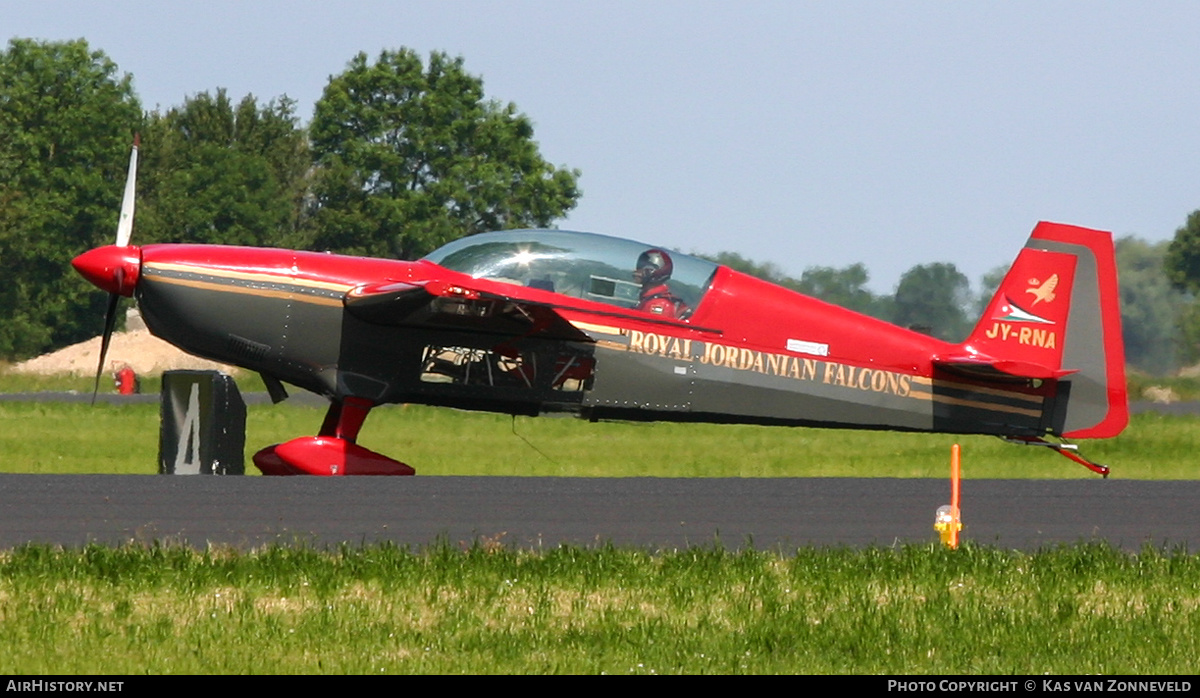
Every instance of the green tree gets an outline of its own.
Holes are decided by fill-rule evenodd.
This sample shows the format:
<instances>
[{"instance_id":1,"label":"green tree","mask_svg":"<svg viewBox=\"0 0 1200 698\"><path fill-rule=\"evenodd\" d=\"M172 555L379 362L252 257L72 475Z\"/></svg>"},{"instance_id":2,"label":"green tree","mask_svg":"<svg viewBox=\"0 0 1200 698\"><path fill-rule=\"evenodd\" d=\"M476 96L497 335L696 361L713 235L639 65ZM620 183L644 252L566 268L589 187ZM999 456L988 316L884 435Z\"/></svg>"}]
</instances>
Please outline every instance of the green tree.
<instances>
[{"instance_id":1,"label":"green tree","mask_svg":"<svg viewBox=\"0 0 1200 698\"><path fill-rule=\"evenodd\" d=\"M307 139L294 114L294 102L285 98L262 105L250 94L235 105L221 88L213 96L206 92L188 98L182 106L149 114L143 136L142 163L139 181L138 243L154 241L279 246L295 243L310 163Z\"/></svg>"},{"instance_id":2,"label":"green tree","mask_svg":"<svg viewBox=\"0 0 1200 698\"><path fill-rule=\"evenodd\" d=\"M69 261L84 250L113 241L131 139L142 118L129 75L118 75L117 66L101 51L92 51L84 40L54 43L14 38L0 55L0 276L0 357L21 358L95 335L99 330L106 299L74 273Z\"/></svg>"},{"instance_id":3,"label":"green tree","mask_svg":"<svg viewBox=\"0 0 1200 698\"><path fill-rule=\"evenodd\" d=\"M1180 358L1189 362L1200 359L1200 303L1195 298L1200 295L1200 209L1188 215L1184 225L1176 230L1175 235L1167 249L1163 267L1169 280L1176 288L1186 291L1190 296L1181 312L1179 322L1179 340Z\"/></svg>"},{"instance_id":4,"label":"green tree","mask_svg":"<svg viewBox=\"0 0 1200 698\"><path fill-rule=\"evenodd\" d=\"M970 329L965 309L971 301L969 280L951 263L935 263L915 266L902 275L895 294L894 323L904 326L911 327L948 341L959 341L965 338Z\"/></svg>"},{"instance_id":5,"label":"green tree","mask_svg":"<svg viewBox=\"0 0 1200 698\"><path fill-rule=\"evenodd\" d=\"M891 316L891 299L874 295L866 287L869 277L866 267L860 262L841 269L815 266L807 268L799 280L789 276L772 262L758 263L734 252L721 252L714 255L698 255L738 271L845 308L886 320Z\"/></svg>"},{"instance_id":6,"label":"green tree","mask_svg":"<svg viewBox=\"0 0 1200 698\"><path fill-rule=\"evenodd\" d=\"M723 251L712 255L701 254L697 256L731 268L736 271L782 286L795 290L799 283L796 279L789 277L776 265L770 262L760 263L749 259L735 252Z\"/></svg>"},{"instance_id":7,"label":"green tree","mask_svg":"<svg viewBox=\"0 0 1200 698\"><path fill-rule=\"evenodd\" d=\"M829 267L809 267L802 274L797 290L830 303L885 320L889 319L891 314L891 304L888 299L878 297L865 287L870 278L866 268L861 262L840 269Z\"/></svg>"},{"instance_id":8,"label":"green tree","mask_svg":"<svg viewBox=\"0 0 1200 698\"><path fill-rule=\"evenodd\" d=\"M483 231L528 226L547 226L573 208L580 194L577 184L578 171L552 167L540 156L530 120L510 104L485 101L482 80L464 71L463 60L434 51L425 67L415 51L383 51L374 64L361 52L341 75L332 77L317 105L310 130L317 171L314 188L317 208L309 246L341 252L412 259L454 239Z\"/></svg>"},{"instance_id":9,"label":"green tree","mask_svg":"<svg viewBox=\"0 0 1200 698\"><path fill-rule=\"evenodd\" d=\"M1119 238L1115 243L1116 259L1119 272L1119 286L1122 329L1127 363L1147 372L1161 374L1176 368L1180 337L1179 323L1184 309L1185 297L1163 274L1164 262L1168 247L1168 242L1151 243L1133 236Z\"/></svg>"},{"instance_id":10,"label":"green tree","mask_svg":"<svg viewBox=\"0 0 1200 698\"><path fill-rule=\"evenodd\" d=\"M1177 349L1176 358L1178 364L1186 366L1195 365L1200 359L1200 303L1194 298L1186 297L1181 307L1177 325L1176 344Z\"/></svg>"},{"instance_id":11,"label":"green tree","mask_svg":"<svg viewBox=\"0 0 1200 698\"><path fill-rule=\"evenodd\" d=\"M1179 288L1195 293L1200 292L1200 209L1188 215L1184 226L1177 229L1174 238L1168 247L1164 264L1164 268L1170 281Z\"/></svg>"},{"instance_id":12,"label":"green tree","mask_svg":"<svg viewBox=\"0 0 1200 698\"><path fill-rule=\"evenodd\" d=\"M980 278L980 284L979 293L975 296L974 311L972 320L978 319L986 311L989 304L1002 283L1010 268L1008 265L999 265L991 269Z\"/></svg>"}]
</instances>

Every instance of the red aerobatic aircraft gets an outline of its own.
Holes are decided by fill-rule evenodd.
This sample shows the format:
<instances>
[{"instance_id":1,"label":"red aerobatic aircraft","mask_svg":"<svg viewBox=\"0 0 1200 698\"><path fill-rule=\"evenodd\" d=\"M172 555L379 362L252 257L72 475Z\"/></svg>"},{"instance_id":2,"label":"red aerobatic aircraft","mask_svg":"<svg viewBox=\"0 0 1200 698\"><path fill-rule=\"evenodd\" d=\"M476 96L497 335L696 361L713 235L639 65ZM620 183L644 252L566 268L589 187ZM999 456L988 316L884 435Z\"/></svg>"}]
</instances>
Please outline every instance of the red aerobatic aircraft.
<instances>
[{"instance_id":1,"label":"red aerobatic aircraft","mask_svg":"<svg viewBox=\"0 0 1200 698\"><path fill-rule=\"evenodd\" d=\"M1110 234L1051 222L1038 224L967 341L953 344L810 298L704 260L629 240L554 230L515 230L475 235L452 242L417 262L289 250L182 244L129 245L136 148L116 243L81 254L73 264L86 279L111 294L100 366L113 328L118 296L134 296L151 332L193 354L260 372L275 398L285 397L284 382L327 396L331 403L319 433L259 450L253 461L266 474L412 474L413 468L354 443L369 409L384 403L419 403L524 415L563 412L589 419L734 423L991 434L1021 443L1047 445L1103 475L1108 468L1088 461L1060 439L1117 436L1128 420L1114 253Z\"/></svg>"}]
</instances>

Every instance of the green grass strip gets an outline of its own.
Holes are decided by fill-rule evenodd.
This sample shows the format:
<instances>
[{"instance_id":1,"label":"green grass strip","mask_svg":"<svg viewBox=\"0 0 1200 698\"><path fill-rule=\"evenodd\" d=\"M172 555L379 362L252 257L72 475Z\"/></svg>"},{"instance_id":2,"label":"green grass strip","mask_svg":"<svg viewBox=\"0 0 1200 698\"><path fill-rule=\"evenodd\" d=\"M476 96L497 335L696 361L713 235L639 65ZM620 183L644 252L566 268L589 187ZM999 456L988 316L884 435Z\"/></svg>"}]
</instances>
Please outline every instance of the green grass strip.
<instances>
[{"instance_id":1,"label":"green grass strip","mask_svg":"<svg viewBox=\"0 0 1200 698\"><path fill-rule=\"evenodd\" d=\"M1193 673L1200 646L1200 559L1180 551L1146 550L1132 555L1099 544L1027 553L970 545L953 552L933 545L885 549L804 549L788 554L703 548L653 553L631 549L562 547L533 553L480 544L466 549L440 544L417 552L386 545L331 551L274 547L251 553L158 546L71 550L25 547L0 555L0 673L773 673L1036 674Z\"/></svg>"},{"instance_id":2,"label":"green grass strip","mask_svg":"<svg viewBox=\"0 0 1200 698\"><path fill-rule=\"evenodd\" d=\"M950 445L963 444L963 478L1091 478L1096 476L1048 450L1007 444L993 437L752 426L657 423L593 423L567 418L526 418L416 406L385 406L373 410L360 436L361 445L410 463L422 475L489 475L615 477L948 477ZM0 473L112 473L151 474L157 471L159 418L157 404L128 405L0 402ZM1200 474L1195 454L1200 453L1200 418L1146 414L1136 416L1121 437L1082 443L1085 455L1113 467L1113 479L1196 479ZM285 404L252 406L248 410L246 464L251 473L250 454L264 446L317 432L323 416L322 408Z\"/></svg>"}]
</instances>

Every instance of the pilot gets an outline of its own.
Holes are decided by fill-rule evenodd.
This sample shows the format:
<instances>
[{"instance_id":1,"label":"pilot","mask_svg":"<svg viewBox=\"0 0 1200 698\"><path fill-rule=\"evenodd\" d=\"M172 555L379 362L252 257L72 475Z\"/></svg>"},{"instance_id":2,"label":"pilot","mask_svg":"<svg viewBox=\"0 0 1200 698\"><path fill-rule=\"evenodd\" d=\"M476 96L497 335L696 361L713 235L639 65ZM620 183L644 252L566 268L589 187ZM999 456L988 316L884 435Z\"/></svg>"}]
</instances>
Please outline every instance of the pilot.
<instances>
[{"instance_id":1,"label":"pilot","mask_svg":"<svg viewBox=\"0 0 1200 698\"><path fill-rule=\"evenodd\" d=\"M638 257L633 274L633 279L642 286L637 310L672 319L684 319L691 311L683 300L672 293L667 284L673 272L673 264L668 253L659 249L653 248L645 251Z\"/></svg>"}]
</instances>

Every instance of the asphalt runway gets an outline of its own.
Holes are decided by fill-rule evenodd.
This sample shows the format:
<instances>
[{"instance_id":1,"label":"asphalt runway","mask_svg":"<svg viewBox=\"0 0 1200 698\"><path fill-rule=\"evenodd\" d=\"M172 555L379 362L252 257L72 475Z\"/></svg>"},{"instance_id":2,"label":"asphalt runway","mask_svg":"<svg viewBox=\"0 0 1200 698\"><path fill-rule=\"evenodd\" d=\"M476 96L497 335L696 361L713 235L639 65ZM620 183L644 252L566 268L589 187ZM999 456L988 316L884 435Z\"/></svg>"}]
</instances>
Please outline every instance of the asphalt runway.
<instances>
[{"instance_id":1,"label":"asphalt runway","mask_svg":"<svg viewBox=\"0 0 1200 698\"><path fill-rule=\"evenodd\" d=\"M64 545L170 542L202 547L211 544L250 548L276 543L330 546L388 541L417 548L443 540L459 545L494 541L519 548L614 543L661 550L718 543L728 548L792 549L802 546L885 546L936 541L934 511L949 500L948 480L805 478L757 479L559 478L468 477L350 478L0 474L0 550L28 543ZM966 480L962 489L963 540L1023 550L1102 540L1130 551L1146 546L1200 548L1200 481L1135 481L1082 476L1076 480ZM1200 402L1170 405L1130 404L1133 411L1200 414ZM39 393L0 396L0 400L79 401L92 399L84 394ZM98 396L103 402L158 402L158 395ZM266 402L266 395L246 394L247 403Z\"/></svg>"},{"instance_id":2,"label":"asphalt runway","mask_svg":"<svg viewBox=\"0 0 1200 698\"><path fill-rule=\"evenodd\" d=\"M590 546L609 543L662 550L718 543L729 549L749 547L787 551L804 546L888 546L936 541L933 512L950 498L947 480L881 479L709 479L446 477L350 478L215 476L49 475L2 474L0 480L0 550L34 542L72 547L94 542L106 544L169 542L201 547L212 544L246 549L277 543L322 547L388 541L416 548L440 541L466 546L476 542L537 549L565 543ZM1073 480L966 480L962 485L963 540L1028 551L1083 541L1105 541L1130 551L1149 546L1197 550L1200 537L1200 481L1122 481L1096 478Z\"/></svg>"}]
</instances>

